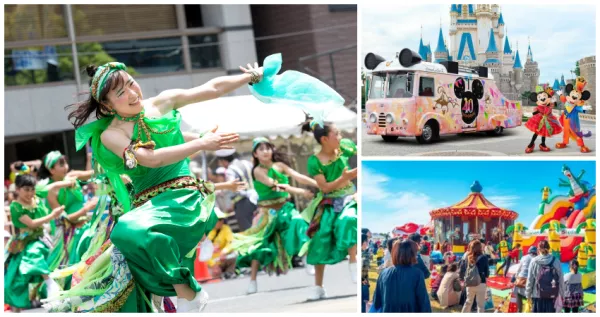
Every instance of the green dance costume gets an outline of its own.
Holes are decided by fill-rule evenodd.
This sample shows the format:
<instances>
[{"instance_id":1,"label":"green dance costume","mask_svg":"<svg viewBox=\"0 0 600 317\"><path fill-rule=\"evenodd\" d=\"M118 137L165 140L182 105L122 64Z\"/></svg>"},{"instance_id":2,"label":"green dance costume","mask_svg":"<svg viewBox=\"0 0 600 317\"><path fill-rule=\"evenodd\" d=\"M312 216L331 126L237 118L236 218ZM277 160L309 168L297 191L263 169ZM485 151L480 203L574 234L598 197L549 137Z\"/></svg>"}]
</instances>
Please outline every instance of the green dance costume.
<instances>
[{"instance_id":1,"label":"green dance costume","mask_svg":"<svg viewBox=\"0 0 600 317\"><path fill-rule=\"evenodd\" d=\"M78 211L84 207L84 195L79 181L76 181L74 188L60 188L57 197L58 204L65 207L64 214L59 218L50 222L51 230L51 234L54 238L53 247L50 252L49 261L50 270L53 271L59 268L77 263L81 260L82 253L86 250L89 245L89 241L81 243L82 237L89 227L88 223L78 228L65 217ZM51 206L47 199L48 195L47 185L52 184L52 179L40 181L36 186L36 194L40 197L45 198L44 202L48 210L52 210ZM64 289L69 289L71 285L71 278L67 277L61 284Z\"/></svg>"},{"instance_id":2,"label":"green dance costume","mask_svg":"<svg viewBox=\"0 0 600 317\"><path fill-rule=\"evenodd\" d=\"M231 248L238 252L237 267L250 267L252 260L258 260L261 266L266 268L268 272L285 273L291 266L291 256L298 254L303 246L308 240L306 233L309 224L300 216L293 203L289 202L289 193L282 191L278 191L254 179L254 187L259 196L258 203L260 214L259 219L255 226L241 233L235 234ZM268 171L268 176L279 184L289 184L289 178L272 167Z\"/></svg>"},{"instance_id":3,"label":"green dance costume","mask_svg":"<svg viewBox=\"0 0 600 317\"><path fill-rule=\"evenodd\" d=\"M352 183L345 187L326 194L319 192L302 214L305 219L311 223L307 234L311 238L308 246L307 261L311 265L330 264L336 264L345 259L348 254L348 249L357 243L357 205L351 196L356 190ZM323 175L327 182L332 182L339 178L348 166L348 159L356 153L356 146L350 139L343 139L340 143L340 149L338 157L324 165L314 154L308 160L308 172L313 178L317 175Z\"/></svg>"},{"instance_id":4,"label":"green dance costume","mask_svg":"<svg viewBox=\"0 0 600 317\"><path fill-rule=\"evenodd\" d=\"M203 183L192 177L188 167L189 158L170 165L156 168L150 168L138 165L131 147L152 146L156 149L185 143L180 127L181 115L175 110L157 118L146 118L143 111L134 118L118 118L125 121L135 121L131 144L122 157L115 155L101 143L100 137L113 120L113 116L100 119L79 128L76 132L77 149L82 149L90 138L95 159L104 169L117 198L123 207L123 215L114 215L116 221L109 239L102 248L107 250L96 256L79 284L56 300L49 303L49 311L108 312L138 312L151 310L150 300L152 294L159 296L176 296L173 284L188 284L196 293L201 290L190 269L181 263L187 257L191 257L198 243L216 224L217 218L213 211L214 195ZM126 173L132 180L135 196L132 202L126 187L119 176Z\"/></svg>"},{"instance_id":5,"label":"green dance costume","mask_svg":"<svg viewBox=\"0 0 600 317\"><path fill-rule=\"evenodd\" d=\"M4 302L13 307L24 309L31 308L29 288L31 284L39 284L43 283L42 275L46 275L50 273L48 260L49 252L48 242L41 242L44 235L42 226L32 230L18 220L21 216L27 215L33 220L47 216L49 213L45 205L39 199L35 198L36 202L36 207L26 207L22 205L17 201L13 201L10 206L11 217L14 226L17 230L18 234L9 241L9 245L14 246L14 251L21 250L17 253L9 253L8 257L5 261L4 290Z\"/></svg>"}]
</instances>

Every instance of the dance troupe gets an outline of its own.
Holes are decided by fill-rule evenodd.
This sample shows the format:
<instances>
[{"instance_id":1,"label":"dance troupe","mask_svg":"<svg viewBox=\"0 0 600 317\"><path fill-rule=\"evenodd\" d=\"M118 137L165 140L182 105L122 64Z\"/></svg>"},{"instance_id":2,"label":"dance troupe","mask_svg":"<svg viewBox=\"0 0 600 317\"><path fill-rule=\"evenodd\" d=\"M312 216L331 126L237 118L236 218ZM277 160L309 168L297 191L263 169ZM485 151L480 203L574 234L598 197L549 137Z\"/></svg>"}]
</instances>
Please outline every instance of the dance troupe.
<instances>
[{"instance_id":1,"label":"dance troupe","mask_svg":"<svg viewBox=\"0 0 600 317\"><path fill-rule=\"evenodd\" d=\"M550 148L546 146L545 142L547 137L563 133L563 141L555 144L556 148L561 149L566 148L570 140L574 140L582 153L589 153L590 149L584 145L583 137L591 137L591 131L582 132L579 120L579 114L586 110L591 110L590 105L585 105L585 101L591 97L591 93L585 89L587 82L584 77L578 76L575 81L575 85L569 83L565 88L566 95L562 95L562 91L554 91L550 86L540 90L535 93L530 94L530 101L537 103L533 113L533 117L528 120L525 125L533 134L532 138L525 150L525 153L533 153L535 146L535 142L538 136L541 136L541 143L538 148L544 152L549 152ZM555 94L558 94L565 107L559 120L553 115L552 110L556 103L556 98Z\"/></svg>"},{"instance_id":2,"label":"dance troupe","mask_svg":"<svg viewBox=\"0 0 600 317\"><path fill-rule=\"evenodd\" d=\"M303 73L288 71L278 75L282 63L280 53L267 57L262 68L257 64L240 67L242 74L214 78L198 88L165 90L155 97L144 99L140 85L127 73L125 64L116 62L87 67L90 83L90 98L75 105L69 117L76 129L76 148L81 149L91 142L93 168L88 171L70 171L64 156L58 151L48 153L42 160L43 180L37 181L25 166L16 178L18 197L9 207L17 234L12 237L5 252L4 300L16 311L31 308L31 298L42 298L43 307L50 312L199 312L208 304L208 295L194 277L193 263L198 245L214 227L218 219L214 206L216 189L236 189L225 183L215 184L194 177L189 168L189 157L198 152L228 149L240 138L237 133L217 133L216 128L201 134L183 133L180 129L181 116L178 108L220 97L248 84L253 96L264 102L284 101L291 105L314 104L343 106L343 99L327 85ZM235 235L231 248L238 253L238 267L251 267L252 273L248 293L257 292L256 273L262 268L269 272L286 273L291 266L291 258L296 255L306 257L306 262L314 267L315 284L308 299L317 300L327 297L323 282L325 266L338 263L349 257L349 276L356 284L356 244L357 206L355 201L357 169L350 169L348 159L356 153L356 146L351 140L343 139L334 124L323 121L322 112L312 116L311 107L304 107L311 116L302 125L302 131L311 131L320 146L320 151L309 158L307 164L308 176L298 173L266 137L253 140L253 184L258 194L258 221L249 229ZM96 198L85 204L81 184L86 181L97 183ZM290 193L313 199L301 213L290 201ZM314 188L314 192L290 185L290 177L299 183ZM92 114L98 120L85 124ZM101 217L107 209L109 217ZM176 304L169 298L177 296Z\"/></svg>"}]
</instances>

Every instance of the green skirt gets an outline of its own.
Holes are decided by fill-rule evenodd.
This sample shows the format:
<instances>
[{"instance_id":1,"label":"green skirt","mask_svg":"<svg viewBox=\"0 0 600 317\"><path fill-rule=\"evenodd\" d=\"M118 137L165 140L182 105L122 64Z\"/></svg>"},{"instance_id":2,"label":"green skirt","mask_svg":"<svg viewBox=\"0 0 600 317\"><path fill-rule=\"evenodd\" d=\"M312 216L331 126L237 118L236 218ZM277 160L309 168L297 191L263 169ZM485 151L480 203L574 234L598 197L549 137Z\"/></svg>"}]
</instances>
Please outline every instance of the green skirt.
<instances>
[{"instance_id":1,"label":"green skirt","mask_svg":"<svg viewBox=\"0 0 600 317\"><path fill-rule=\"evenodd\" d=\"M49 308L50 312L140 312L151 311L150 299L152 294L159 296L176 296L173 284L188 284L196 293L202 289L195 279L192 271L185 263L188 255L190 255L204 235L212 229L218 220L213 210L214 194L204 198L198 190L182 188L166 191L154 197L123 215L118 219L106 244L114 246L107 249L86 262L89 267L83 275L82 280L78 285L55 301L51 302ZM85 302L81 305L73 304L73 298L79 298L74 302Z\"/></svg>"},{"instance_id":2,"label":"green skirt","mask_svg":"<svg viewBox=\"0 0 600 317\"><path fill-rule=\"evenodd\" d=\"M126 258L134 279L146 290L158 296L176 296L173 284L188 284L195 292L199 292L201 288L188 267L182 264L183 260L189 253L194 251L202 237L209 232L216 224L217 218L212 209L202 204L203 198L198 190L186 189L178 189L165 192L151 199L141 206L130 211L119 218L118 223L114 226L110 239Z\"/></svg>"},{"instance_id":3,"label":"green skirt","mask_svg":"<svg viewBox=\"0 0 600 317\"><path fill-rule=\"evenodd\" d=\"M290 266L291 257L299 253L302 247L308 240L306 233L309 224L304 220L291 202L287 202L278 210L271 209L268 213L264 213L255 226L242 233L234 235L235 239L231 247L238 252L237 267L250 267L253 260L257 260L261 266L280 271L286 271Z\"/></svg>"},{"instance_id":4,"label":"green skirt","mask_svg":"<svg viewBox=\"0 0 600 317\"><path fill-rule=\"evenodd\" d=\"M50 273L47 260L49 253L48 247L43 243L39 241L34 241L25 246L23 251L17 254L11 254L5 263L4 288L4 302L15 308L27 309L31 307L29 295L29 284L43 282L42 275L46 275Z\"/></svg>"},{"instance_id":5,"label":"green skirt","mask_svg":"<svg viewBox=\"0 0 600 317\"><path fill-rule=\"evenodd\" d=\"M319 226L309 243L307 257L307 263L313 265L335 264L341 262L348 256L348 249L357 244L357 203L353 200L346 204L340 212L335 212L333 206L329 205L321 205L316 208L323 208Z\"/></svg>"}]
</instances>

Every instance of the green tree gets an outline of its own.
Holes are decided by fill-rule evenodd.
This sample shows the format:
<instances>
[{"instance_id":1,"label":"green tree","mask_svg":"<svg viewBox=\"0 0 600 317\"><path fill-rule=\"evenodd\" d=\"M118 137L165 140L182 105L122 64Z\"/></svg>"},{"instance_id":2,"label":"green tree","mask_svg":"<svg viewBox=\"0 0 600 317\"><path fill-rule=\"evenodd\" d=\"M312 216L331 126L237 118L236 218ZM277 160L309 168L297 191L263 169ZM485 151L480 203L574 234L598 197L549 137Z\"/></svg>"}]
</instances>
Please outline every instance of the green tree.
<instances>
[{"instance_id":1,"label":"green tree","mask_svg":"<svg viewBox=\"0 0 600 317\"><path fill-rule=\"evenodd\" d=\"M530 91L524 91L523 93L522 91L521 98L522 100L526 100L525 101L528 106L530 104L530 100L529 100L531 93Z\"/></svg>"},{"instance_id":2,"label":"green tree","mask_svg":"<svg viewBox=\"0 0 600 317\"><path fill-rule=\"evenodd\" d=\"M577 60L576 65L576 67L574 71L576 75L576 76L580 76L580 72L579 63Z\"/></svg>"},{"instance_id":3,"label":"green tree","mask_svg":"<svg viewBox=\"0 0 600 317\"><path fill-rule=\"evenodd\" d=\"M62 5L13 5L5 7L5 41L19 41L41 39L50 39L60 37L67 37L65 15L60 14ZM16 70L11 57L5 57L5 85L9 86L35 84L68 79L74 79L73 70L74 66L71 47L70 45L55 46L58 57L58 74L52 74L52 65L45 69L27 70ZM86 83L85 67L90 64L100 65L117 60L104 50L100 42L77 44L78 60L83 82ZM88 34L102 35L102 29L95 29L88 24L86 14L74 6L73 19L79 31L84 31ZM42 45L18 49L20 50L43 51ZM133 67L128 67L127 71L132 75L138 74ZM12 50L5 50L5 56L12 55Z\"/></svg>"}]
</instances>

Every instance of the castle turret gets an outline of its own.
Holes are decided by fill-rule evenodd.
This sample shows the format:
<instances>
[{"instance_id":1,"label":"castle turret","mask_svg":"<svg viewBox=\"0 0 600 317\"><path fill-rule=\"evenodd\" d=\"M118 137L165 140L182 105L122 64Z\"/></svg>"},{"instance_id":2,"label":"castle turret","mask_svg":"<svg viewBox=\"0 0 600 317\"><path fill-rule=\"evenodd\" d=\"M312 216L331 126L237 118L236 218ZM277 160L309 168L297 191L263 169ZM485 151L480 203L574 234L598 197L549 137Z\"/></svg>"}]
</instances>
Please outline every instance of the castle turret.
<instances>
[{"instance_id":1,"label":"castle turret","mask_svg":"<svg viewBox=\"0 0 600 317\"><path fill-rule=\"evenodd\" d=\"M513 58L513 52L510 45L508 38L508 36L506 36L504 45L503 54L502 60L504 65L512 65L514 61ZM510 69L509 67L505 67L506 71L509 71Z\"/></svg>"},{"instance_id":2,"label":"castle turret","mask_svg":"<svg viewBox=\"0 0 600 317\"><path fill-rule=\"evenodd\" d=\"M500 55L498 50L496 44L494 33L492 28L490 28L489 37L489 44L485 54L486 59L483 65L487 67L494 76L495 78L499 78L500 66L501 66Z\"/></svg>"},{"instance_id":3,"label":"castle turret","mask_svg":"<svg viewBox=\"0 0 600 317\"><path fill-rule=\"evenodd\" d=\"M437 45L437 47L434 53L435 62L438 63L442 62L450 60L449 59L449 54L443 36L442 28L440 27Z\"/></svg>"},{"instance_id":4,"label":"castle turret","mask_svg":"<svg viewBox=\"0 0 600 317\"><path fill-rule=\"evenodd\" d=\"M565 78L564 80L564 75L565 74L561 75L561 79L560 84L561 89L565 89L563 88L566 87Z\"/></svg>"},{"instance_id":5,"label":"castle turret","mask_svg":"<svg viewBox=\"0 0 600 317\"><path fill-rule=\"evenodd\" d=\"M520 58L518 48L516 52L515 61L513 67L513 78L511 78L511 86L518 91L520 91L522 86L523 78L523 66L522 66Z\"/></svg>"},{"instance_id":6,"label":"castle turret","mask_svg":"<svg viewBox=\"0 0 600 317\"><path fill-rule=\"evenodd\" d=\"M529 43L528 47L527 60L525 64L524 73L524 79L525 83L528 83L528 86L525 86L524 89L530 91L535 91L537 85L538 87L540 73L539 68L537 62L533 60L533 56L531 46Z\"/></svg>"},{"instance_id":7,"label":"castle turret","mask_svg":"<svg viewBox=\"0 0 600 317\"><path fill-rule=\"evenodd\" d=\"M554 91L558 91L562 88L560 88L560 84L558 80L559 79L555 79L554 83L553 83L552 88Z\"/></svg>"}]
</instances>

